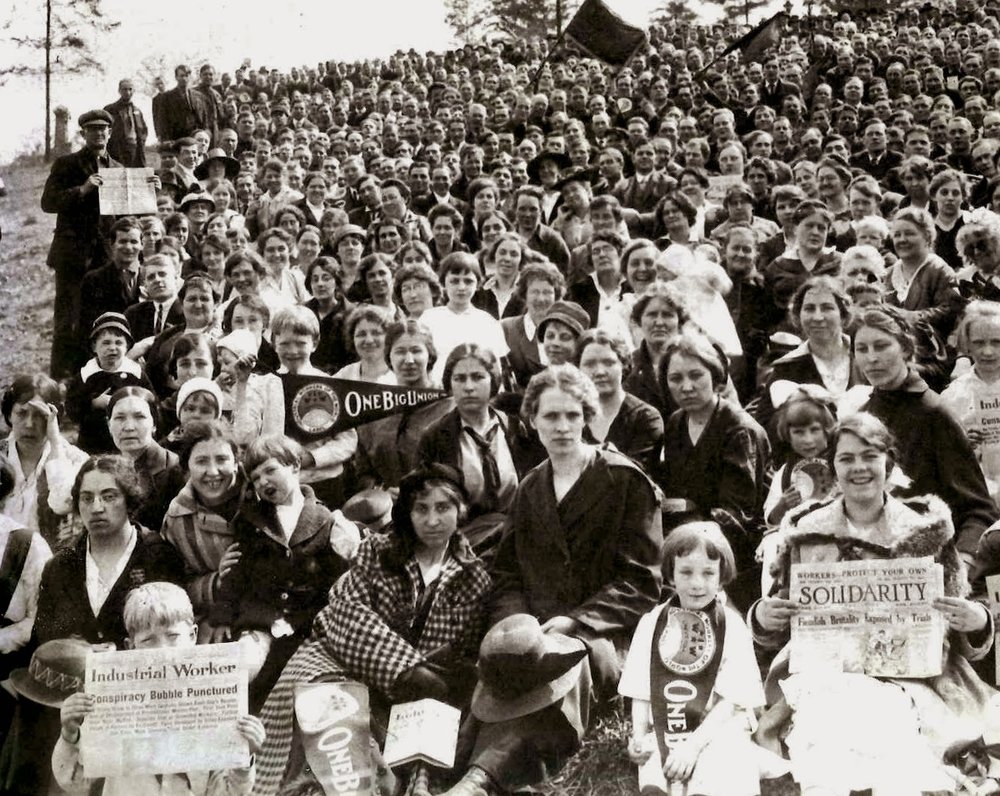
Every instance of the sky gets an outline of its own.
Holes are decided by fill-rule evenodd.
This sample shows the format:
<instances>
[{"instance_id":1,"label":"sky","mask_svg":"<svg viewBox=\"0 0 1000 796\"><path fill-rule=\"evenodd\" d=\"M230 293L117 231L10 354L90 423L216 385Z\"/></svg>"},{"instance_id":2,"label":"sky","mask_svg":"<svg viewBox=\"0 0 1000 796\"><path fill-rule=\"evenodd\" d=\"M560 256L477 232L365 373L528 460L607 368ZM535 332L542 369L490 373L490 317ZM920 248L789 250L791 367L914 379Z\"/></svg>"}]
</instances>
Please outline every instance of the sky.
<instances>
[{"instance_id":1,"label":"sky","mask_svg":"<svg viewBox=\"0 0 1000 796\"><path fill-rule=\"evenodd\" d=\"M247 57L255 66L266 65L283 69L329 59L348 60L389 55L398 48L445 49L455 43L445 23L444 0L165 0L101 0L105 17L120 22L118 27L93 42L93 50L104 65L105 72L53 78L53 106L66 105L73 121L84 111L117 100L117 79L136 74L144 62L164 65L168 84L173 86L172 71L176 63L212 61L218 71L232 71ZM41 144L44 127L44 92L41 78L12 78L0 86L0 104L5 122L0 128L0 164ZM41 53L14 47L11 37L44 34L45 0L3 0L0 15L0 63L43 63ZM662 0L606 0L625 20L645 26L651 11L663 4ZM151 124L148 97L139 95L136 99ZM699 0L692 0L692 8L705 8ZM52 0L57 10L66 0Z\"/></svg>"}]
</instances>

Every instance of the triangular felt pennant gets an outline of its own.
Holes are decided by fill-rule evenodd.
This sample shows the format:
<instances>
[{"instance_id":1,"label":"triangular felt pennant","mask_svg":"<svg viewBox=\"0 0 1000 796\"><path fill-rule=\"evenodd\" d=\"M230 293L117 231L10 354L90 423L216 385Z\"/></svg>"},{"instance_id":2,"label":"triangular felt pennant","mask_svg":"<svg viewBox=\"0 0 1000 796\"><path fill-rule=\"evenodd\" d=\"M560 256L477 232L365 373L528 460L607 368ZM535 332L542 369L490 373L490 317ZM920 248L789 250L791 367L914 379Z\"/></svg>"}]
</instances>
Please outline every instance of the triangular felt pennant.
<instances>
[{"instance_id":1,"label":"triangular felt pennant","mask_svg":"<svg viewBox=\"0 0 1000 796\"><path fill-rule=\"evenodd\" d=\"M566 28L564 34L592 55L610 64L623 65L629 60L638 48L646 42L646 35L643 30L626 22L616 14L601 0L585 0Z\"/></svg>"},{"instance_id":2,"label":"triangular felt pennant","mask_svg":"<svg viewBox=\"0 0 1000 796\"><path fill-rule=\"evenodd\" d=\"M742 53L742 59L745 63L758 60L766 50L778 43L780 36L781 21L786 16L784 12L778 12L771 17L759 23L756 27L739 39L728 46L722 53L722 57L738 50Z\"/></svg>"},{"instance_id":3,"label":"triangular felt pennant","mask_svg":"<svg viewBox=\"0 0 1000 796\"><path fill-rule=\"evenodd\" d=\"M305 376L282 374L286 412L285 433L303 443L330 436L345 430L418 407L447 397L448 393L438 389L415 388L317 376Z\"/></svg>"}]
</instances>

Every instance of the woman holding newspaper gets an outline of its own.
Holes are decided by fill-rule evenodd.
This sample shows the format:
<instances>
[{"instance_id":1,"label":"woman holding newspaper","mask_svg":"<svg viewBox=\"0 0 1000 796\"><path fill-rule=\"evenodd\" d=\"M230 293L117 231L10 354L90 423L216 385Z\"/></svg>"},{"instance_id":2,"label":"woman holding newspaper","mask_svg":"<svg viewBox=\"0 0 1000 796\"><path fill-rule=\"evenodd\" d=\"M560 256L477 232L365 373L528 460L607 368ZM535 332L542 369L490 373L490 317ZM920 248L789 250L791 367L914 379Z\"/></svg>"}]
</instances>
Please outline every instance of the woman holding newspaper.
<instances>
[{"instance_id":1,"label":"woman holding newspaper","mask_svg":"<svg viewBox=\"0 0 1000 796\"><path fill-rule=\"evenodd\" d=\"M966 572L956 550L950 510L939 498L929 495L903 501L889 495L887 481L896 461L895 443L884 424L867 412L844 417L832 433L831 461L842 495L830 501L787 514L780 532L783 537L771 594L756 602L749 613L755 642L764 649L784 648L773 661L766 685L769 708L761 722L761 741L783 739L803 795L842 794L871 787L875 792L910 793L954 789L957 770L944 764L944 753L954 754L972 745L983 734L985 711L994 691L978 679L969 664L986 654L993 642L993 622L985 606L969 599ZM900 574L921 569L936 575L904 585ZM872 599L846 607L852 593L871 592ZM898 600L909 593L926 595L919 605ZM868 572L874 561L886 562L877 575ZM814 600L837 610L810 610ZM874 602L881 595L895 604ZM857 563L838 572L846 561Z\"/></svg>"}]
</instances>

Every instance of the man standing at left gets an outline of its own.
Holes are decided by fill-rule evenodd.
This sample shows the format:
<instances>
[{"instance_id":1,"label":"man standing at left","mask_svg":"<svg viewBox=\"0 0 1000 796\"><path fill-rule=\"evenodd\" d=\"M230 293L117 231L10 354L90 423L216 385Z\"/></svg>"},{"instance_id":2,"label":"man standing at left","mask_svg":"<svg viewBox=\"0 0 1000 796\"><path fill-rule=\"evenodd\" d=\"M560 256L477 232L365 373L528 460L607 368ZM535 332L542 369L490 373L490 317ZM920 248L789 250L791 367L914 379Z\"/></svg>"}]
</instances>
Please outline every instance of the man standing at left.
<instances>
[{"instance_id":1,"label":"man standing at left","mask_svg":"<svg viewBox=\"0 0 1000 796\"><path fill-rule=\"evenodd\" d=\"M132 101L134 86L131 80L125 78L119 82L118 88L120 99L104 108L111 115L112 123L107 150L112 157L127 167L146 167L145 146L148 129L140 109L134 105Z\"/></svg>"},{"instance_id":2,"label":"man standing at left","mask_svg":"<svg viewBox=\"0 0 1000 796\"><path fill-rule=\"evenodd\" d=\"M78 120L85 143L79 151L60 157L54 162L43 191L41 207L44 212L57 214L55 232L46 263L55 271L55 298L52 348L50 370L52 377L58 379L71 375L81 355L79 344L80 290L84 273L103 264L107 259L103 244L102 223L109 228L113 218L101 219L98 190L103 181L97 169L123 166L109 155L107 149L112 123L111 114L104 110L91 110L81 115Z\"/></svg>"}]
</instances>

